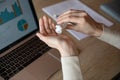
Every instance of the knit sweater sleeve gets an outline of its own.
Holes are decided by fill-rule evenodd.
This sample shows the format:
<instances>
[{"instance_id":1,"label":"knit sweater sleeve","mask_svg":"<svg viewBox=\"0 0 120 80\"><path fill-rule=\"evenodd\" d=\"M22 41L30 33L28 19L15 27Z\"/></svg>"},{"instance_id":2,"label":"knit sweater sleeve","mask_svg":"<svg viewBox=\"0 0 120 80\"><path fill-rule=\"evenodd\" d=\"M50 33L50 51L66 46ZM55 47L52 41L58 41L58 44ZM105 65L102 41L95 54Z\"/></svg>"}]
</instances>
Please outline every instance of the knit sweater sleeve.
<instances>
[{"instance_id":1,"label":"knit sweater sleeve","mask_svg":"<svg viewBox=\"0 0 120 80\"><path fill-rule=\"evenodd\" d=\"M78 56L72 56L70 57L62 57L61 60L62 66L63 76L63 80L83 80L82 73L81 72L79 60Z\"/></svg>"},{"instance_id":2,"label":"knit sweater sleeve","mask_svg":"<svg viewBox=\"0 0 120 80\"><path fill-rule=\"evenodd\" d=\"M104 29L103 34L99 37L97 38L99 39L117 48L120 49L120 33L119 33L115 31L113 31L108 28L104 27Z\"/></svg>"}]
</instances>

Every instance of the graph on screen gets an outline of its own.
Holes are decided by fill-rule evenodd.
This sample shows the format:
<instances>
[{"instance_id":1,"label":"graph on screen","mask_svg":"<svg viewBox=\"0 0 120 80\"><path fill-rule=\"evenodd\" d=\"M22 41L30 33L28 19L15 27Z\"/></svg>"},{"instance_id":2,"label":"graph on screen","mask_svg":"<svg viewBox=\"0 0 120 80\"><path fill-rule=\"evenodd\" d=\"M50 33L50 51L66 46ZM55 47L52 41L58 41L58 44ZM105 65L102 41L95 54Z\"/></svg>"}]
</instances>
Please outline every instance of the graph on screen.
<instances>
[{"instance_id":1,"label":"graph on screen","mask_svg":"<svg viewBox=\"0 0 120 80\"><path fill-rule=\"evenodd\" d=\"M28 28L28 24L26 20L22 19L19 21L18 22L17 26L19 31L26 31Z\"/></svg>"},{"instance_id":2,"label":"graph on screen","mask_svg":"<svg viewBox=\"0 0 120 80\"><path fill-rule=\"evenodd\" d=\"M15 2L10 6L6 8L2 11L0 11L0 25L5 23L21 15L22 15L22 10L19 0L18 0Z\"/></svg>"}]
</instances>

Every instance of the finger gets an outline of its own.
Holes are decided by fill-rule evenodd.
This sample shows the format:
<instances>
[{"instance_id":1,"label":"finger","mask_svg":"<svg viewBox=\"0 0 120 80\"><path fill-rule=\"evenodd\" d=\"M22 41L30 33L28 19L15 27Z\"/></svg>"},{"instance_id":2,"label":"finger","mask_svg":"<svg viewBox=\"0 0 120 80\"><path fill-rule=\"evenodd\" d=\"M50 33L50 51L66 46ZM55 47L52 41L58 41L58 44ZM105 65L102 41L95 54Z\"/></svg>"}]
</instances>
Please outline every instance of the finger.
<instances>
[{"instance_id":1,"label":"finger","mask_svg":"<svg viewBox=\"0 0 120 80\"><path fill-rule=\"evenodd\" d=\"M52 29L52 32L54 35L58 35L57 34L55 31L55 25L52 23L51 25L54 29Z\"/></svg>"},{"instance_id":2,"label":"finger","mask_svg":"<svg viewBox=\"0 0 120 80\"><path fill-rule=\"evenodd\" d=\"M65 14L63 16L58 18L57 20L57 24L61 24L65 22L72 22L76 23L76 20L78 23L78 19L80 21L79 19L86 18L84 17L88 15L88 14L84 12L79 13L77 12L73 13Z\"/></svg>"},{"instance_id":3,"label":"finger","mask_svg":"<svg viewBox=\"0 0 120 80\"><path fill-rule=\"evenodd\" d=\"M46 42L47 39L48 38L43 35L39 33L36 33L36 36L41 40L45 42Z\"/></svg>"},{"instance_id":4,"label":"finger","mask_svg":"<svg viewBox=\"0 0 120 80\"><path fill-rule=\"evenodd\" d=\"M49 17L48 21L49 23L50 33L52 33L52 29L53 29L52 25L52 21Z\"/></svg>"},{"instance_id":5,"label":"finger","mask_svg":"<svg viewBox=\"0 0 120 80\"><path fill-rule=\"evenodd\" d=\"M52 35L56 35L55 31L55 27L54 22L53 24L51 19L49 19L49 24L51 32Z\"/></svg>"},{"instance_id":6,"label":"finger","mask_svg":"<svg viewBox=\"0 0 120 80\"><path fill-rule=\"evenodd\" d=\"M75 13L71 13L65 14L57 19L58 20L66 16L75 16L78 17L76 16L81 17L87 16L87 13L83 12L73 12Z\"/></svg>"},{"instance_id":7,"label":"finger","mask_svg":"<svg viewBox=\"0 0 120 80\"><path fill-rule=\"evenodd\" d=\"M62 24L67 22L71 22L77 24L78 22L79 24L81 20L85 18L81 18L80 16L65 16L62 18L58 21L57 20L57 24Z\"/></svg>"},{"instance_id":8,"label":"finger","mask_svg":"<svg viewBox=\"0 0 120 80\"><path fill-rule=\"evenodd\" d=\"M83 17L89 15L87 13L83 12L75 12L71 13L65 14L58 18L57 21L58 21L65 17L75 16L76 17Z\"/></svg>"},{"instance_id":9,"label":"finger","mask_svg":"<svg viewBox=\"0 0 120 80\"><path fill-rule=\"evenodd\" d=\"M74 30L74 25L67 25L66 29L70 29Z\"/></svg>"},{"instance_id":10,"label":"finger","mask_svg":"<svg viewBox=\"0 0 120 80\"><path fill-rule=\"evenodd\" d=\"M64 16L62 15L68 14L74 12L78 12L78 10L71 9L67 11L60 15L58 18Z\"/></svg>"},{"instance_id":11,"label":"finger","mask_svg":"<svg viewBox=\"0 0 120 80\"><path fill-rule=\"evenodd\" d=\"M50 28L49 22L47 17L45 16L43 16L44 24L46 32L49 34L51 33Z\"/></svg>"},{"instance_id":12,"label":"finger","mask_svg":"<svg viewBox=\"0 0 120 80\"><path fill-rule=\"evenodd\" d=\"M54 23L51 24L51 25L54 30L56 29L56 27Z\"/></svg>"},{"instance_id":13,"label":"finger","mask_svg":"<svg viewBox=\"0 0 120 80\"><path fill-rule=\"evenodd\" d=\"M71 9L67 11L58 17L59 18L67 14L78 13L87 13L85 11L81 10L80 10Z\"/></svg>"},{"instance_id":14,"label":"finger","mask_svg":"<svg viewBox=\"0 0 120 80\"><path fill-rule=\"evenodd\" d=\"M57 23L58 22L68 17L68 18L73 17L79 17L79 14L77 13L73 13L69 14L66 14L63 16L57 19ZM68 20L68 22L69 22L69 21Z\"/></svg>"},{"instance_id":15,"label":"finger","mask_svg":"<svg viewBox=\"0 0 120 80\"><path fill-rule=\"evenodd\" d=\"M42 18L40 18L39 23L39 27L40 29L39 30L41 34L47 35L47 34L44 27L44 23Z\"/></svg>"}]
</instances>

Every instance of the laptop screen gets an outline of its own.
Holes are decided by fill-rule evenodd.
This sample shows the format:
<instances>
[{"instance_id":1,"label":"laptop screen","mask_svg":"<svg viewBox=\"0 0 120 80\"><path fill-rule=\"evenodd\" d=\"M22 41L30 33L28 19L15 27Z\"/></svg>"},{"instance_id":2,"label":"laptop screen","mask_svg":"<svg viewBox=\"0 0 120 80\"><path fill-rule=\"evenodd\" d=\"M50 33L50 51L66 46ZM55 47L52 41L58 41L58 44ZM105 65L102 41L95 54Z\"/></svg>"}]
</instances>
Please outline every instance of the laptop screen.
<instances>
[{"instance_id":1,"label":"laptop screen","mask_svg":"<svg viewBox=\"0 0 120 80\"><path fill-rule=\"evenodd\" d=\"M29 0L2 0L0 3L0 52L6 48L8 49L10 46L11 45L15 44L16 40L17 42L22 40L23 36L24 38L26 37L37 30L38 30L38 27L36 23L36 19L32 9L31 8L32 5L31 5Z\"/></svg>"}]
</instances>

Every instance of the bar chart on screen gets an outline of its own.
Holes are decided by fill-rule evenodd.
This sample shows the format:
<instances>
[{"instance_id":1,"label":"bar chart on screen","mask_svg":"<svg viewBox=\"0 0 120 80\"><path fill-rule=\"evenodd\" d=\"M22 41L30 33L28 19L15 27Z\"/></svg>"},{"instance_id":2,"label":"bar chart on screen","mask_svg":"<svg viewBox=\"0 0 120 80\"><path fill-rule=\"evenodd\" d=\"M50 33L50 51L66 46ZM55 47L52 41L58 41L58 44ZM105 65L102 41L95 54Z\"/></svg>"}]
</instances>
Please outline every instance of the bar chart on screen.
<instances>
[{"instance_id":1,"label":"bar chart on screen","mask_svg":"<svg viewBox=\"0 0 120 80\"><path fill-rule=\"evenodd\" d=\"M17 0L12 4L10 5L12 6L5 7L3 11L0 10L0 25L4 24L4 23L8 22L13 19L14 19L19 16L22 15L23 11L22 13L22 10L19 0Z\"/></svg>"}]
</instances>

